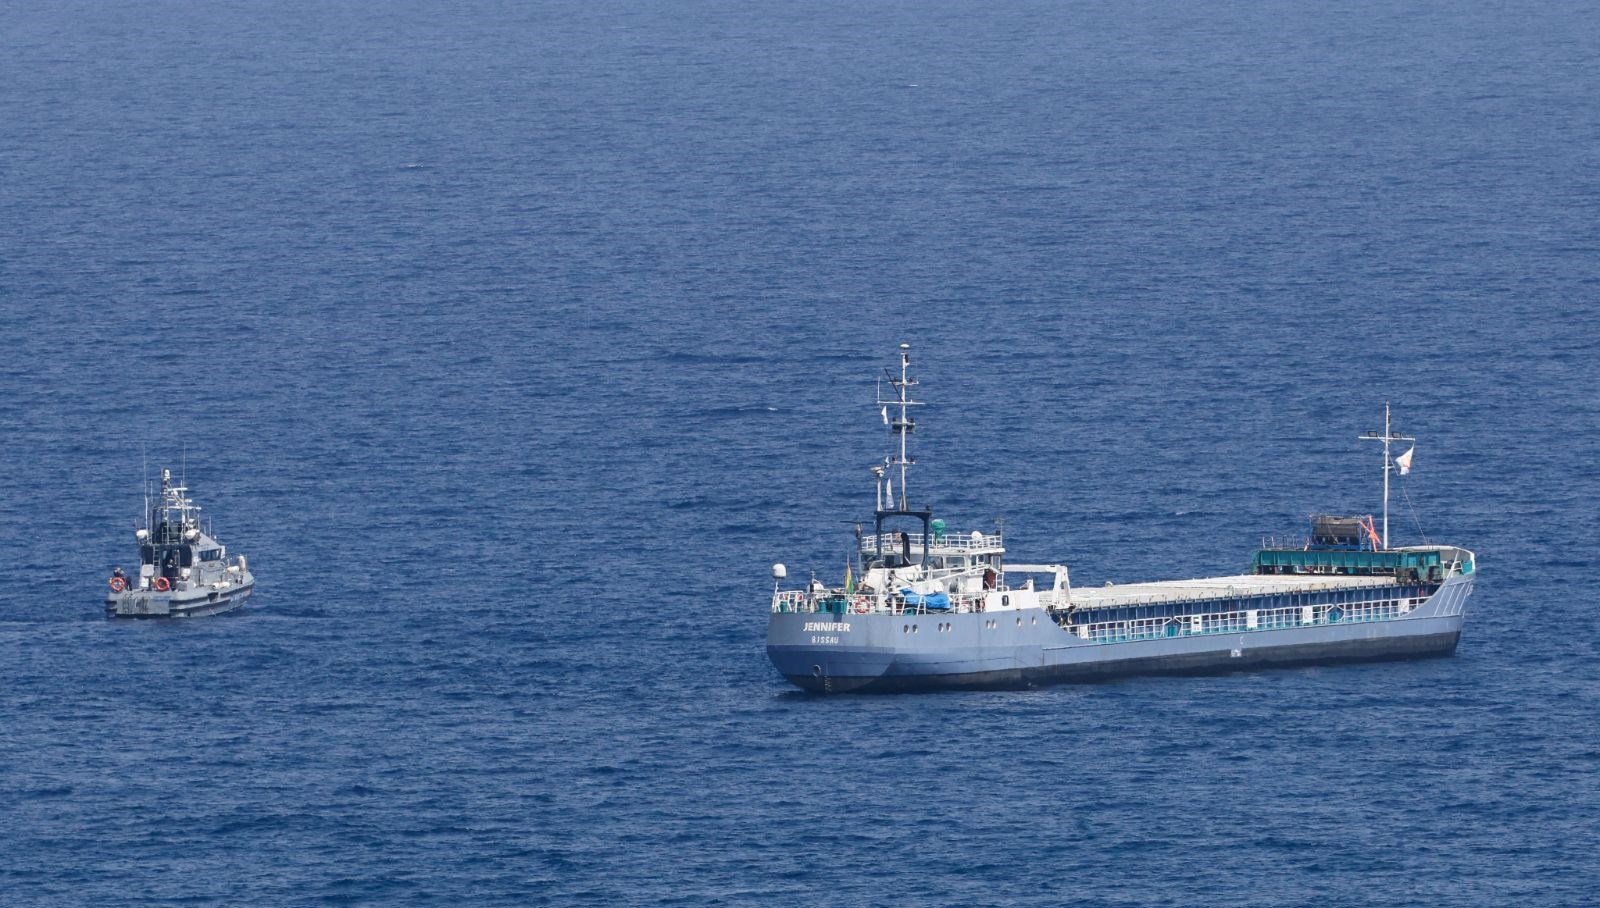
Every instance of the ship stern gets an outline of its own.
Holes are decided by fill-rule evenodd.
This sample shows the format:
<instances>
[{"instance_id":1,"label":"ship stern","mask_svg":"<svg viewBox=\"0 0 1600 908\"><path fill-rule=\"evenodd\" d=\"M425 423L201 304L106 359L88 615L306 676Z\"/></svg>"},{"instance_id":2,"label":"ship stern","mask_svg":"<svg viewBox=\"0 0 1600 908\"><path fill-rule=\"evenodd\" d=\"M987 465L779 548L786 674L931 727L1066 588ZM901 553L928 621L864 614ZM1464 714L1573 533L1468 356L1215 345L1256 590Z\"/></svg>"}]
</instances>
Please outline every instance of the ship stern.
<instances>
[{"instance_id":1,"label":"ship stern","mask_svg":"<svg viewBox=\"0 0 1600 908\"><path fill-rule=\"evenodd\" d=\"M767 648L769 660L789 682L804 690L820 693L840 693L867 689L885 675L895 658L895 650L887 636L888 623L894 616L820 613L773 613L769 622Z\"/></svg>"}]
</instances>

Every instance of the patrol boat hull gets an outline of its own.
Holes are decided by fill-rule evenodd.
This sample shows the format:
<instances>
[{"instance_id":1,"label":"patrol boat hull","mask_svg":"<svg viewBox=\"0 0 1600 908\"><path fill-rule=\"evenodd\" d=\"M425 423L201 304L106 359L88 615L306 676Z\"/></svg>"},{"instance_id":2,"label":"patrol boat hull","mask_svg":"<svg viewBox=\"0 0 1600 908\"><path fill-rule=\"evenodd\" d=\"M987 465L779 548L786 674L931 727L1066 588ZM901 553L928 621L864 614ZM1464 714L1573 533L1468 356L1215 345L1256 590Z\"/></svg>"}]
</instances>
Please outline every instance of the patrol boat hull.
<instances>
[{"instance_id":1,"label":"patrol boat hull","mask_svg":"<svg viewBox=\"0 0 1600 908\"><path fill-rule=\"evenodd\" d=\"M241 608L253 592L253 583L223 591L200 590L185 592L128 591L110 594L105 602L107 615L111 618L177 618L200 617L222 614Z\"/></svg>"},{"instance_id":2,"label":"patrol boat hull","mask_svg":"<svg viewBox=\"0 0 1600 908\"><path fill-rule=\"evenodd\" d=\"M973 688L1011 688L1139 675L1211 673L1264 667L1450 656L1457 647L1473 575L1454 576L1401 616L1369 620L1359 606L1322 606L1291 625L1241 630L1223 621L1217 630L1180 631L1172 635L1123 640L1114 634L1086 640L1070 617L1044 609L957 613L858 614L772 613L769 627L767 655L788 681L805 690L822 693L875 692ZM1241 615L1240 622L1256 621L1271 603L1220 599L1209 605L1203 600L1188 603L1192 611ZM1362 591L1375 600L1398 593L1401 588L1367 587Z\"/></svg>"}]
</instances>

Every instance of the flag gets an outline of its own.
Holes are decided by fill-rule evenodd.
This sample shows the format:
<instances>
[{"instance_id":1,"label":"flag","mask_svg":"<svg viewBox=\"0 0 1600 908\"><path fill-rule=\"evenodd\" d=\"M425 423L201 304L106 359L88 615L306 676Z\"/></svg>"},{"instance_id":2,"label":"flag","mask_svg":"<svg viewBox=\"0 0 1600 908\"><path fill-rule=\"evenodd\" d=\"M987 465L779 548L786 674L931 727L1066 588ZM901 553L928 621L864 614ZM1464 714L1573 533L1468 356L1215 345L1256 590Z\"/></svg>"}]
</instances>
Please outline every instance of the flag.
<instances>
[{"instance_id":1,"label":"flag","mask_svg":"<svg viewBox=\"0 0 1600 908\"><path fill-rule=\"evenodd\" d=\"M881 411L882 419L884 424L889 426L889 417L887 412L887 408L888 407L884 406Z\"/></svg>"},{"instance_id":2,"label":"flag","mask_svg":"<svg viewBox=\"0 0 1600 908\"><path fill-rule=\"evenodd\" d=\"M851 561L847 558L846 569L844 580L844 587L847 594L853 594L855 590L855 584L853 576Z\"/></svg>"},{"instance_id":3,"label":"flag","mask_svg":"<svg viewBox=\"0 0 1600 908\"><path fill-rule=\"evenodd\" d=\"M1394 460L1399 469L1400 475L1406 475L1411 471L1412 457L1414 450L1414 445L1405 452Z\"/></svg>"}]
</instances>

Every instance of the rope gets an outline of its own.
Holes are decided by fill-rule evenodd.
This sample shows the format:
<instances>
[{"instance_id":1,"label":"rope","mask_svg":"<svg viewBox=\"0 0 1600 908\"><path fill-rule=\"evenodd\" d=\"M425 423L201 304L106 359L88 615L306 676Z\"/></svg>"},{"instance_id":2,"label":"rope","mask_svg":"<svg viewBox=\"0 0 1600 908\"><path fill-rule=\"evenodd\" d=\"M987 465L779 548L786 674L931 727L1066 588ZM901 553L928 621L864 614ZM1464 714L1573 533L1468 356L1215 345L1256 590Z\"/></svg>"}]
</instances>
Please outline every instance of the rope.
<instances>
[{"instance_id":1,"label":"rope","mask_svg":"<svg viewBox=\"0 0 1600 908\"><path fill-rule=\"evenodd\" d=\"M1405 482L1402 478L1399 483L1401 488L1403 497L1411 514L1413 521L1415 527L1424 544L1429 544L1429 540L1427 535L1423 529L1417 512L1410 498Z\"/></svg>"}]
</instances>

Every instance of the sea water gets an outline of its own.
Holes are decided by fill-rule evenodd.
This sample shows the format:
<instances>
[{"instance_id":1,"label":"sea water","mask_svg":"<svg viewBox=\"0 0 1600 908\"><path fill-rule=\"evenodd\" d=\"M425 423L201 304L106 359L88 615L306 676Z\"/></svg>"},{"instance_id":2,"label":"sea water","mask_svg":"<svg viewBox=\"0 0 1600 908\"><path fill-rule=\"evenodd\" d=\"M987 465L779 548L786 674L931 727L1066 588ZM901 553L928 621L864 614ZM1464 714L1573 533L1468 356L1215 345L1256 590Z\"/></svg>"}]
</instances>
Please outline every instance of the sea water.
<instances>
[{"instance_id":1,"label":"sea water","mask_svg":"<svg viewBox=\"0 0 1600 908\"><path fill-rule=\"evenodd\" d=\"M1600 23L1581 3L882 3L174 2L10 4L0 36L0 771L0 901L8 905L1299 905L1572 905L1593 898L1600 799L1596 614L1600 291ZM1079 585L1240 572L1261 535L1301 533L1310 513L1381 513L1381 450L1356 436L1381 426L1385 401L1418 447L1390 502L1391 536L1474 548L1481 575L1453 658L977 693L815 699L787 687L763 654L772 562L839 583L887 444L873 385L904 341L922 381L909 494L963 533L1003 525L1013 559L1068 562ZM132 566L143 464L181 474L229 550L249 556L259 593L237 616L187 622L108 623L101 608L111 567Z\"/></svg>"}]
</instances>

